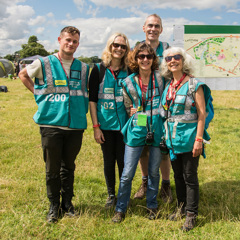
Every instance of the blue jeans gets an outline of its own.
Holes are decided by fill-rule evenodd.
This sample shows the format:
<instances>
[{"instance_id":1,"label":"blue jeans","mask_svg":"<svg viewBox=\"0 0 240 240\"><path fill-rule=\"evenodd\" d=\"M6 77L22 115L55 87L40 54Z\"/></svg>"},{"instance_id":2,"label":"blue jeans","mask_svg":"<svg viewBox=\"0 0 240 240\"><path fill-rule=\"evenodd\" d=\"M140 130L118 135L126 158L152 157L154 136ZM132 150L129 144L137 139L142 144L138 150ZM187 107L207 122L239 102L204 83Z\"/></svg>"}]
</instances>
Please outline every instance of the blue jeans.
<instances>
[{"instance_id":1,"label":"blue jeans","mask_svg":"<svg viewBox=\"0 0 240 240\"><path fill-rule=\"evenodd\" d=\"M130 199L132 183L133 178L135 174L138 162L144 147L145 146L135 147L131 147L126 145L125 148L124 163L124 167L122 175L120 181L117 200L116 211L125 213ZM161 153L159 147L155 147L149 146L149 152L148 175L148 183L146 197L147 204L147 208L154 209L152 208L157 208L158 204L157 201L157 197L159 185L159 179L160 177L159 170L161 159Z\"/></svg>"}]
</instances>

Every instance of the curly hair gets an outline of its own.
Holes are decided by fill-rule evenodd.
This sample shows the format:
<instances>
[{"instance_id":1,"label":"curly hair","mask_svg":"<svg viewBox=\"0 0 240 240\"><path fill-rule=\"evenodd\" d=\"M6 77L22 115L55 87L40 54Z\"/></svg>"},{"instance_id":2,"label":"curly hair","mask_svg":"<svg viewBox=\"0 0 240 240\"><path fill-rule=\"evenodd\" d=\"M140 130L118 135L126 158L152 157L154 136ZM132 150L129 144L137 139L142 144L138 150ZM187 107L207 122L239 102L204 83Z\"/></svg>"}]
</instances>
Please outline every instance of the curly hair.
<instances>
[{"instance_id":1,"label":"curly hair","mask_svg":"<svg viewBox=\"0 0 240 240\"><path fill-rule=\"evenodd\" d=\"M116 33L112 34L109 38L105 47L103 51L102 56L101 58L103 62L106 67L109 67L112 59L112 44L113 44L115 39L120 36L120 37L124 38L124 39L126 43L127 49L126 49L124 57L121 60L122 69L126 69L127 67L127 56L130 50L130 47L129 42L125 34L116 32L118 33Z\"/></svg>"},{"instance_id":2,"label":"curly hair","mask_svg":"<svg viewBox=\"0 0 240 240\"><path fill-rule=\"evenodd\" d=\"M144 42L137 44L134 49L130 52L129 51L128 58L128 65L132 72L139 72L139 67L137 59L137 55L141 52L145 50L147 50L149 54L152 54L153 56L153 62L151 68L152 71L154 71L158 69L159 67L159 61L153 48L148 44Z\"/></svg>"},{"instance_id":3,"label":"curly hair","mask_svg":"<svg viewBox=\"0 0 240 240\"><path fill-rule=\"evenodd\" d=\"M175 54L179 54L182 56L182 60L183 66L182 71L188 75L193 75L194 69L194 60L183 48L177 47L171 47L169 48L163 52L163 59L161 65L161 75L167 79L171 79L173 76L172 72L168 69L168 66L166 61L165 58L167 56L170 54L174 55Z\"/></svg>"}]
</instances>

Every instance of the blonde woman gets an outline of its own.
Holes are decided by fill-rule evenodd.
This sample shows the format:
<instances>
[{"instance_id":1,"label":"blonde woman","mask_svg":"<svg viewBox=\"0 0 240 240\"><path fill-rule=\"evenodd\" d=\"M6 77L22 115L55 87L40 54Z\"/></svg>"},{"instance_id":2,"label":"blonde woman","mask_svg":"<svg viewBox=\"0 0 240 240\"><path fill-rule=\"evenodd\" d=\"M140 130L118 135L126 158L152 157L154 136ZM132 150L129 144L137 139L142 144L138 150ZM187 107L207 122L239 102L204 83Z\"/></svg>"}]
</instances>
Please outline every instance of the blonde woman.
<instances>
[{"instance_id":1,"label":"blonde woman","mask_svg":"<svg viewBox=\"0 0 240 240\"><path fill-rule=\"evenodd\" d=\"M120 131L128 119L128 116L125 109L123 101L122 88L121 81L128 76L128 71L126 62L128 53L130 49L129 43L126 35L119 33L114 33L108 40L102 55L102 62L95 65L91 73L89 81L89 91L90 111L93 125L95 141L101 145L104 162L104 173L108 192L108 196L105 207L107 209L112 207L116 204L115 187L115 164L117 161L119 177L121 177L124 165L124 151L125 147L122 135Z\"/></svg>"}]
</instances>

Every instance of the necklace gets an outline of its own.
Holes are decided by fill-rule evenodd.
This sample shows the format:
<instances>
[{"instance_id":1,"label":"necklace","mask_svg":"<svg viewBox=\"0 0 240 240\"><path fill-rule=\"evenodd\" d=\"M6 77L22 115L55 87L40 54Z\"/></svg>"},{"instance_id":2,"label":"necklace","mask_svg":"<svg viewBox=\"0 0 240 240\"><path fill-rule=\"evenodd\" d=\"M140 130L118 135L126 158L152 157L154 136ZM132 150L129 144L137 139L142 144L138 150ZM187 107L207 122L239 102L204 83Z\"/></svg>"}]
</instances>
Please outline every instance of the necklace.
<instances>
[{"instance_id":1,"label":"necklace","mask_svg":"<svg viewBox=\"0 0 240 240\"><path fill-rule=\"evenodd\" d=\"M185 79L186 75L185 72L178 82L173 86L173 83L174 79L172 78L170 85L168 89L168 91L166 97L166 102L169 101L173 100L172 101L172 103L174 102L176 95L177 92L181 86L182 81Z\"/></svg>"}]
</instances>

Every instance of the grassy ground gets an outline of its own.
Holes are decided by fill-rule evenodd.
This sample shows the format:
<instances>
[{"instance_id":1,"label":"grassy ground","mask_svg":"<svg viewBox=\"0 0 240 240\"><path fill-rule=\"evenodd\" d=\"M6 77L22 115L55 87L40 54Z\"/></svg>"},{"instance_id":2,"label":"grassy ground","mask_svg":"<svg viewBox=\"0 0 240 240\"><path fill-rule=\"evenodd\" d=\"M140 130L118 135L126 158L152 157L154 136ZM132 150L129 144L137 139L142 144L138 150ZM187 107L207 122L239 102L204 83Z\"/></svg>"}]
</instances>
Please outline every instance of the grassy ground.
<instances>
[{"instance_id":1,"label":"grassy ground","mask_svg":"<svg viewBox=\"0 0 240 240\"><path fill-rule=\"evenodd\" d=\"M240 113L240 91L213 91L212 94L214 99L215 117L209 128L209 132L212 138L211 144L207 146L207 159L201 158L199 169L200 193L200 199L198 227L188 233L184 233L179 229L184 220L177 222L172 222L166 219L166 215L170 213L174 207L174 203L169 206L164 204L159 200L159 219L154 221L146 220L146 201L131 201L125 220L122 224L111 224L112 211L105 212L104 206L107 195L103 171L103 164L100 146L95 143L89 115L88 114L89 127L84 134L82 150L76 161L75 184L75 195L73 202L80 214L78 218L72 219L64 217L56 224L48 225L45 220L49 205L46 195L44 165L42 154L39 130L38 126L33 122L32 117L36 110L36 105L32 95L22 84L19 80L0 79L0 85L7 85L9 93L0 93L0 239L128 239L236 239L240 239L240 226L239 222L240 216L240 160L240 129L239 125ZM133 184L132 196L140 185L140 173L138 168ZM175 198L175 189L172 171L171 174L171 183Z\"/></svg>"}]
</instances>

